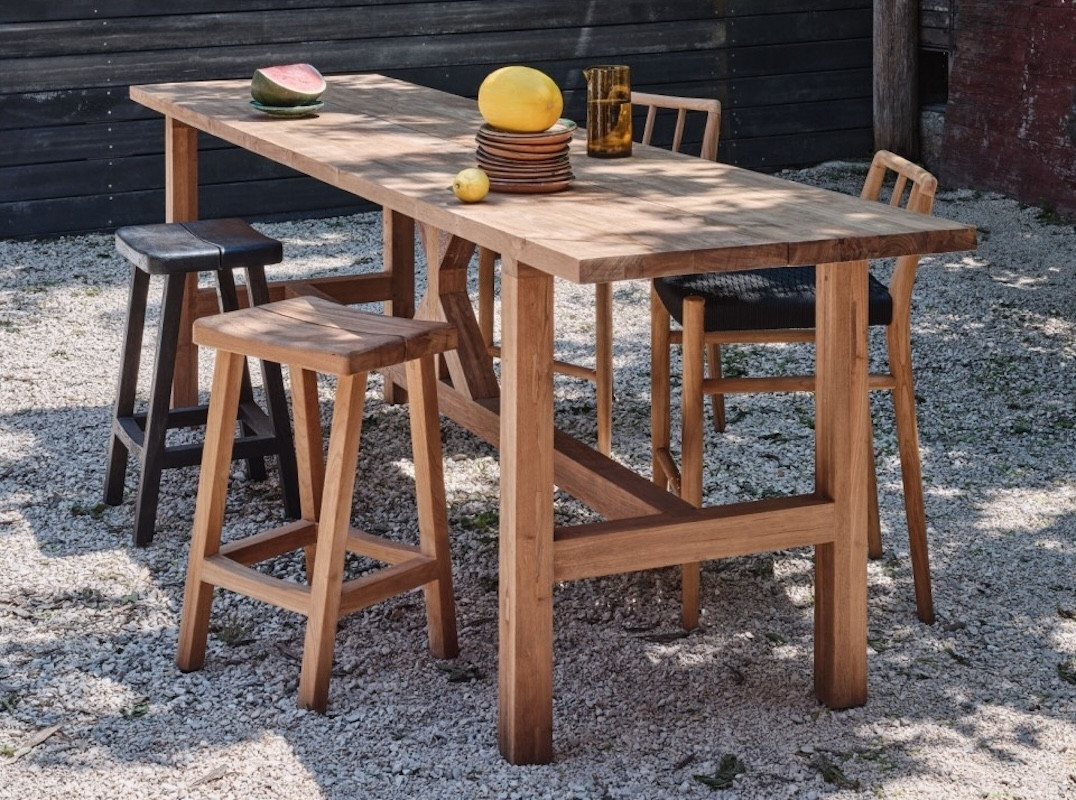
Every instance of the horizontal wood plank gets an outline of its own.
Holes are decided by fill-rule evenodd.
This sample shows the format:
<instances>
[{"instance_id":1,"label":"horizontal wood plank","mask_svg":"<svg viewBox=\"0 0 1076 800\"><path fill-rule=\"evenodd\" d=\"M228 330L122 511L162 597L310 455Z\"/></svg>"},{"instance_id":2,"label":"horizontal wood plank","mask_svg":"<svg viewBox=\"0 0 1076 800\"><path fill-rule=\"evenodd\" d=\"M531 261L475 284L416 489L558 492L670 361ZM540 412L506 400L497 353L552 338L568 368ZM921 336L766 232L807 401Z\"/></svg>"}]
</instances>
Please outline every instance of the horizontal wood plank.
<instances>
[{"instance_id":1,"label":"horizontal wood plank","mask_svg":"<svg viewBox=\"0 0 1076 800\"><path fill-rule=\"evenodd\" d=\"M664 515L559 528L554 531L554 579L560 581L587 578L818 544L832 541L835 522L833 501L811 496L774 499L710 508L681 515Z\"/></svg>"},{"instance_id":2,"label":"horizontal wood plank","mask_svg":"<svg viewBox=\"0 0 1076 800\"><path fill-rule=\"evenodd\" d=\"M10 23L0 28L0 51L6 59L77 54L108 54L200 48L225 42L229 48L261 44L269 30L276 44L369 40L400 37L424 37L509 31L536 8L533 0L501 0L495 4L478 0L457 0L453 2L422 2L365 6L358 14L353 6L279 9L265 8L257 13L258 25L252 25L250 10L198 14L177 5L183 12L167 16L133 16L68 20ZM697 21L702 10L715 20L716 12L695 0L669 0L658 4L644 0L627 0L606 6L596 18L592 7L575 1L547 2L542 3L542 28L575 30L581 33L595 27L690 20Z\"/></svg>"},{"instance_id":3,"label":"horizontal wood plank","mask_svg":"<svg viewBox=\"0 0 1076 800\"><path fill-rule=\"evenodd\" d=\"M272 54L272 62L310 61L327 74L378 71L473 98L484 75L503 63L528 63L549 73L564 90L566 117L585 121L585 66L606 60L630 64L635 88L646 91L718 98L727 111L719 157L766 169L804 164L810 159L857 155L833 151L844 143L865 141L872 120L861 99L869 96L869 26L862 30L871 0L813 0L808 8L798 0L674 0L665 4L631 0L599 7L571 0L457 0L450 2L383 0L192 0L179 6L159 0L74 0L64 3L0 4L0 72L0 237L103 229L119 221L146 220L163 177L161 120L154 113L127 99L128 84L248 76ZM254 218L289 213L279 191L262 181L300 181L288 169L238 154L223 143L205 136L200 137L203 214L231 213ZM369 207L343 192L303 188L290 195L295 216ZM838 136L814 125L830 125L823 103L841 104L847 123L859 136ZM786 106L785 125L769 110ZM697 137L690 129L685 141L691 148Z\"/></svg>"}]
</instances>

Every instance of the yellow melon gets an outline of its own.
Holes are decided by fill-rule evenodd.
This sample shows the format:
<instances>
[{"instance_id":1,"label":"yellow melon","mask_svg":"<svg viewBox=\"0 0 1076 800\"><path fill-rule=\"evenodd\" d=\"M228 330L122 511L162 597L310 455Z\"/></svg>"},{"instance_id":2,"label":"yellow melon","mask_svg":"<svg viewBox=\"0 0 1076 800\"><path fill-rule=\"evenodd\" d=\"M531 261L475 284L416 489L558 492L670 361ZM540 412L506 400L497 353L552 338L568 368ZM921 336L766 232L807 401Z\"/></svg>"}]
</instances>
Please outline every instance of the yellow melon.
<instances>
[{"instance_id":1,"label":"yellow melon","mask_svg":"<svg viewBox=\"0 0 1076 800\"><path fill-rule=\"evenodd\" d=\"M541 71L528 67L515 65L500 68L491 73L483 80L478 92L478 105L481 115L490 126L510 132L525 133L544 131L559 119L563 109L563 98L560 90L554 81Z\"/></svg>"}]
</instances>

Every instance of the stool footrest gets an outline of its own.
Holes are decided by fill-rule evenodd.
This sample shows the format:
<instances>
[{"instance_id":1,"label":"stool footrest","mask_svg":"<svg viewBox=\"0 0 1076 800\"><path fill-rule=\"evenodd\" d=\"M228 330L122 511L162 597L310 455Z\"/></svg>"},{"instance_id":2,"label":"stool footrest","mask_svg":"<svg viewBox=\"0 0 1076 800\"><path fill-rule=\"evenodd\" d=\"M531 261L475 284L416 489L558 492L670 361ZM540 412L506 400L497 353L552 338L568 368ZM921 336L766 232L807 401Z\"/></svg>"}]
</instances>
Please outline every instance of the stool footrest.
<instances>
[{"instance_id":1,"label":"stool footrest","mask_svg":"<svg viewBox=\"0 0 1076 800\"><path fill-rule=\"evenodd\" d=\"M249 566L282 554L317 544L317 523L307 520L298 520L221 546L219 553L205 558L202 579L207 583L244 594L285 609L307 614L310 595L309 586L265 575L254 570ZM432 556L424 554L416 546L389 540L352 528L347 543L347 550L390 565L342 584L339 616L353 612L435 580L439 577L437 560Z\"/></svg>"},{"instance_id":2,"label":"stool footrest","mask_svg":"<svg viewBox=\"0 0 1076 800\"><path fill-rule=\"evenodd\" d=\"M245 401L240 404L239 420L253 430L254 434L235 437L232 460L242 460L279 454L280 446L269 416L253 401ZM137 412L131 415L116 417L113 421L113 430L115 434L129 451L138 454L145 448L147 412ZM162 470L200 465L203 450L201 442L166 445L162 453ZM202 405L185 407L169 410L166 417L166 429L183 429L204 426L207 420L208 406Z\"/></svg>"},{"instance_id":3,"label":"stool footrest","mask_svg":"<svg viewBox=\"0 0 1076 800\"><path fill-rule=\"evenodd\" d=\"M317 524L307 520L298 520L221 546L219 554L243 565L255 564L273 557L315 544L317 536Z\"/></svg>"},{"instance_id":4,"label":"stool footrest","mask_svg":"<svg viewBox=\"0 0 1076 800\"><path fill-rule=\"evenodd\" d=\"M201 580L206 583L243 594L281 608L309 616L311 591L308 585L291 582L260 573L251 568L222 555L213 555L205 558L201 566Z\"/></svg>"},{"instance_id":5,"label":"stool footrest","mask_svg":"<svg viewBox=\"0 0 1076 800\"><path fill-rule=\"evenodd\" d=\"M407 591L417 588L438 578L438 564L432 556L418 555L409 560L380 569L375 572L344 583L342 588L339 615L345 615Z\"/></svg>"},{"instance_id":6,"label":"stool footrest","mask_svg":"<svg viewBox=\"0 0 1076 800\"><path fill-rule=\"evenodd\" d=\"M416 546L391 540L364 532L355 528L351 528L347 542L347 550L389 564L397 564L411 559L421 554L421 550Z\"/></svg>"}]
</instances>

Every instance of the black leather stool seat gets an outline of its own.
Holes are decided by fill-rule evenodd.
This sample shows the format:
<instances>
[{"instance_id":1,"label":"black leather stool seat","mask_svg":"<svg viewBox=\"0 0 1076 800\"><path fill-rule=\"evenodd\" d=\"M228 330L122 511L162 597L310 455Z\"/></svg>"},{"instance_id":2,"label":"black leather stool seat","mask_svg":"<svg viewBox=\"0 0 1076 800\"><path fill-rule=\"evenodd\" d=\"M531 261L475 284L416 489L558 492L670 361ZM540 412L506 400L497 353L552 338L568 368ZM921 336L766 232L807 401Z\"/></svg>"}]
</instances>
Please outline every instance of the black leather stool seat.
<instances>
[{"instance_id":1,"label":"black leather stool seat","mask_svg":"<svg viewBox=\"0 0 1076 800\"><path fill-rule=\"evenodd\" d=\"M240 305L232 270L244 270L251 305L270 301L264 265L283 261L282 243L258 232L239 218L131 226L116 230L116 249L131 262L131 286L123 356L113 416L105 484L105 503L118 506L122 502L128 454L133 454L142 466L135 508L134 543L142 547L153 540L162 470L201 464L202 441L166 444L168 429L203 427L207 418L207 405L169 408L188 274L206 271L216 275L221 311L236 310ZM241 428L233 449L234 458L246 460L251 478L265 478L264 457L277 456L287 516L297 518L300 512L294 447L279 363L262 362L265 410L254 401L248 370L244 369L239 412ZM148 410L134 411L150 277L165 276Z\"/></svg>"},{"instance_id":2,"label":"black leather stool seat","mask_svg":"<svg viewBox=\"0 0 1076 800\"><path fill-rule=\"evenodd\" d=\"M654 288L672 317L683 324L683 302L686 297L699 296L704 298L704 330L710 332L734 330L762 330L815 328L815 267L802 266L697 274L654 279ZM893 304L887 287L871 275L868 290L868 319L871 326L888 325L892 318Z\"/></svg>"},{"instance_id":3,"label":"black leather stool seat","mask_svg":"<svg viewBox=\"0 0 1076 800\"><path fill-rule=\"evenodd\" d=\"M241 219L224 219L121 227L116 232L117 250L139 269L152 275L240 268L279 263L283 257L282 243L256 231Z\"/></svg>"}]
</instances>

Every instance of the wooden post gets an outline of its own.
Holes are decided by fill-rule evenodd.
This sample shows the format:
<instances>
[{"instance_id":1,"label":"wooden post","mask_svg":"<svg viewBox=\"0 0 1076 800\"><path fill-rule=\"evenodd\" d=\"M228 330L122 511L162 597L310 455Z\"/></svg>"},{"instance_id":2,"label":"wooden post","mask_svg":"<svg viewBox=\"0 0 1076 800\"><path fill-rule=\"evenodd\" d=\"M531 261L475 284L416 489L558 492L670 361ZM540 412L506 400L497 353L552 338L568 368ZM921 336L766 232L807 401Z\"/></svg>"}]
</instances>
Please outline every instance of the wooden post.
<instances>
[{"instance_id":1,"label":"wooden post","mask_svg":"<svg viewBox=\"0 0 1076 800\"><path fill-rule=\"evenodd\" d=\"M198 130L170 117L165 118L165 221L169 223L198 220ZM198 289L198 274L193 272L186 277L178 347L174 372L172 394L172 407L195 405L198 401L198 350L190 338Z\"/></svg>"},{"instance_id":2,"label":"wooden post","mask_svg":"<svg viewBox=\"0 0 1076 800\"><path fill-rule=\"evenodd\" d=\"M392 298L384 303L384 314L412 319L415 314L415 225L414 220L390 209L383 209L383 269L392 275ZM386 377L384 388L385 402L390 404L406 402L406 390Z\"/></svg>"},{"instance_id":3,"label":"wooden post","mask_svg":"<svg viewBox=\"0 0 1076 800\"><path fill-rule=\"evenodd\" d=\"M873 13L874 56L873 63L874 150L887 149L914 161L919 156L918 38L918 0L874 0Z\"/></svg>"},{"instance_id":4,"label":"wooden post","mask_svg":"<svg viewBox=\"0 0 1076 800\"><path fill-rule=\"evenodd\" d=\"M844 264L819 264L816 268L817 325L816 344L816 492L836 502L835 540L815 547L815 689L817 698L831 708L847 708L861 705L867 701L867 552L869 415L867 381L867 261Z\"/></svg>"},{"instance_id":5,"label":"wooden post","mask_svg":"<svg viewBox=\"0 0 1076 800\"><path fill-rule=\"evenodd\" d=\"M552 760L553 674L553 388L552 370L553 278L505 256L502 260L502 375L504 383L500 423L501 508L499 554L499 742L502 755L512 764L548 763Z\"/></svg>"}]
</instances>

